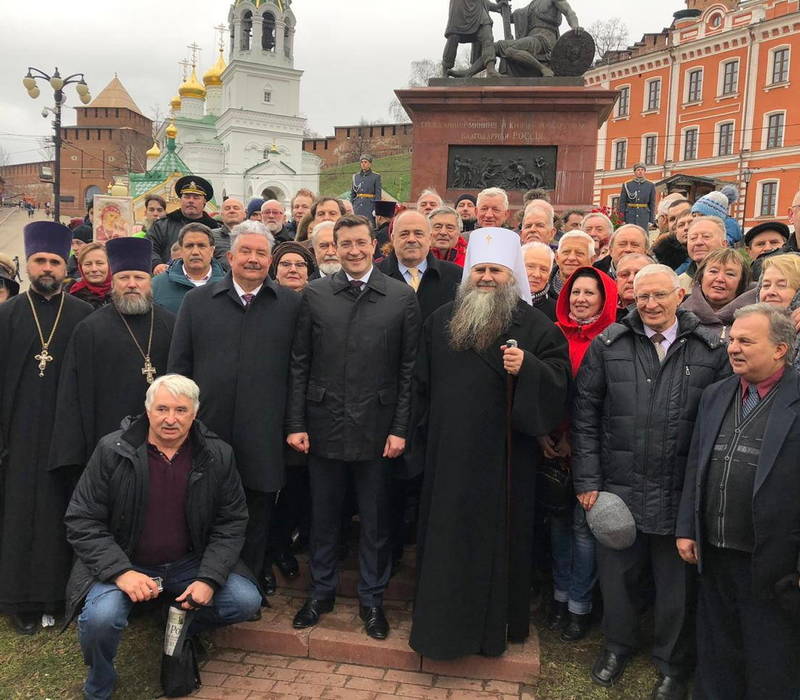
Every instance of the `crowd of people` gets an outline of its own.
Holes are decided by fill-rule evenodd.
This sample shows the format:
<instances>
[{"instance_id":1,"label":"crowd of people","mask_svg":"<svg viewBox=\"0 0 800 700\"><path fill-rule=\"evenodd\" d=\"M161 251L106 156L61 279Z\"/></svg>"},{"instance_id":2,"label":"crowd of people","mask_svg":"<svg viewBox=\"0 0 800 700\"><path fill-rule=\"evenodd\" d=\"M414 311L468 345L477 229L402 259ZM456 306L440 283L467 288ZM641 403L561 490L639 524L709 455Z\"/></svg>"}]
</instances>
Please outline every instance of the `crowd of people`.
<instances>
[{"instance_id":1,"label":"crowd of people","mask_svg":"<svg viewBox=\"0 0 800 700\"><path fill-rule=\"evenodd\" d=\"M311 628L335 607L339 573L354 515L358 515L359 610L366 634L379 641L391 635L382 597L409 541L416 541L417 584L409 645L423 656L446 660L473 654L497 656L529 636L531 590L553 581L546 623L568 643L584 639L601 604L604 647L589 673L597 685L615 685L640 645L644 612L653 609L654 699L695 697L788 700L800 692L800 380L796 338L800 322L800 191L785 222L764 222L744 233L744 247L728 221L729 194L714 191L692 203L679 193L663 197L652 214L633 206L634 222L616 227L602 211L555 211L546 191L529 191L514 214L505 191L494 187L447 202L432 189L407 206L370 196L369 158L364 158L350 202L301 190L290 201L224 199L217 220L205 211L213 186L192 174L176 181L179 208L169 214L161 197L149 198L143 235L93 243L91 214L73 230L56 222L32 221L24 229L28 289L22 293L14 263L0 256L0 606L23 635L63 614L64 625L76 620L87 673L86 698L110 698L115 686L114 657L133 605L162 599L193 613L189 634L258 617L277 587L275 569L289 579L300 574L296 552L308 548L312 588L292 619L295 629Z\"/></svg>"}]
</instances>

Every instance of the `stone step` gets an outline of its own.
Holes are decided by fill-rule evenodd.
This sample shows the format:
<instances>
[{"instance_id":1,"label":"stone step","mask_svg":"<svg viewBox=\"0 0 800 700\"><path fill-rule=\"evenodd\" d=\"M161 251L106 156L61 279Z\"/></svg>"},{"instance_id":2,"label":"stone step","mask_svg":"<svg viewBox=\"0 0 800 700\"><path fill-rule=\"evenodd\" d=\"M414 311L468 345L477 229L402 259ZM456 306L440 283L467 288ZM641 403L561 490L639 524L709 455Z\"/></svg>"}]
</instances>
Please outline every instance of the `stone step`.
<instances>
[{"instance_id":1,"label":"stone step","mask_svg":"<svg viewBox=\"0 0 800 700\"><path fill-rule=\"evenodd\" d=\"M262 619L221 629L216 634L215 641L218 646L259 653L280 655L414 672L422 672L483 680L487 679L532 684L536 682L540 669L538 638L534 630L526 644L511 644L505 654L498 658L475 656L444 662L423 658L408 645L411 622L411 602L386 600L385 609L391 629L388 639L380 641L367 637L359 617L357 599L338 598L334 611L322 616L320 624L310 629L294 630L291 621L305 598L292 589L283 589L270 598L271 608L262 609Z\"/></svg>"},{"instance_id":2,"label":"stone step","mask_svg":"<svg viewBox=\"0 0 800 700\"><path fill-rule=\"evenodd\" d=\"M384 600L405 601L412 601L414 596L416 577L414 547L408 547L405 552L401 563L395 574L391 579L384 593ZM299 575L292 579L285 578L277 567L273 567L279 587L285 588L306 593L310 590L311 579L308 558L304 553L297 556L299 567ZM357 559L349 556L342 564L337 592L339 597L358 598L357 590L359 575Z\"/></svg>"}]
</instances>

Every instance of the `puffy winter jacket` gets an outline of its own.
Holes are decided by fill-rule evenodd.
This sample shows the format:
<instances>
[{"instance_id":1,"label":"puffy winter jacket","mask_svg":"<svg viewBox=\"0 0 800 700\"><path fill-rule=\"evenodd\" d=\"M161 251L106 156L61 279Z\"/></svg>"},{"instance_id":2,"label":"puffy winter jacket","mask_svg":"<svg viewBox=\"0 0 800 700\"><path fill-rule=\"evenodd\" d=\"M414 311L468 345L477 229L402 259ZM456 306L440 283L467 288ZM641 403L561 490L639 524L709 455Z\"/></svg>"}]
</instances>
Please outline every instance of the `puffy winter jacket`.
<instances>
[{"instance_id":1,"label":"puffy winter jacket","mask_svg":"<svg viewBox=\"0 0 800 700\"><path fill-rule=\"evenodd\" d=\"M664 363L660 365L654 345L647 337L638 312L632 312L622 322L611 325L593 341L578 373L572 418L572 469L576 493L600 490L616 493L630 508L639 530L648 534L673 535L683 485L686 460L700 396L705 387L731 374L724 345L701 325L698 318L690 312L678 309L678 336L669 348Z\"/></svg>"}]
</instances>

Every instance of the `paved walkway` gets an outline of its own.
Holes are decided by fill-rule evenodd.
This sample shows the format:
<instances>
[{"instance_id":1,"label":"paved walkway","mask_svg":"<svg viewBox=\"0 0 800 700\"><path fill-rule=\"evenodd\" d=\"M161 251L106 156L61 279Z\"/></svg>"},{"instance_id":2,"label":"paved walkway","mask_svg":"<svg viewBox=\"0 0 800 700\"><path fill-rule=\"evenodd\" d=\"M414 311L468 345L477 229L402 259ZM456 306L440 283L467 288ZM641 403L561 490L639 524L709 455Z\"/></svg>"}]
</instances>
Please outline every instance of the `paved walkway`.
<instances>
[{"instance_id":1,"label":"paved walkway","mask_svg":"<svg viewBox=\"0 0 800 700\"><path fill-rule=\"evenodd\" d=\"M488 700L535 700L534 689L518 683L474 680L424 673L403 671L308 659L259 654L223 649L215 652L210 660L205 663L201 672L203 686L190 697L195 698L225 698L229 700L265 700L269 699L296 700L303 698L321 698L329 700L389 700L395 698L414 698L430 700L478 698Z\"/></svg>"},{"instance_id":2,"label":"paved walkway","mask_svg":"<svg viewBox=\"0 0 800 700\"><path fill-rule=\"evenodd\" d=\"M36 211L33 217L29 219L27 213L17 208L11 208L1 207L0 212L0 252L13 257L18 256L20 261L21 274L23 278L23 290L28 287L25 272L25 262L23 232L24 226L31 221L39 221L48 220L43 211Z\"/></svg>"}]
</instances>

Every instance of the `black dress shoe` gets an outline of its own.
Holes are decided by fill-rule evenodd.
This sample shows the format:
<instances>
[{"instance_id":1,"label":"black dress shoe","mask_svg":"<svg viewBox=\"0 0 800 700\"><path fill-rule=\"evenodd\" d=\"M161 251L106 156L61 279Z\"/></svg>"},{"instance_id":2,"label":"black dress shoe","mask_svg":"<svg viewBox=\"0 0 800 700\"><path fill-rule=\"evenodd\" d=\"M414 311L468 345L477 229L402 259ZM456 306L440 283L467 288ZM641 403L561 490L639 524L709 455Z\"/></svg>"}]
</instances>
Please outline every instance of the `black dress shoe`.
<instances>
[{"instance_id":1,"label":"black dress shoe","mask_svg":"<svg viewBox=\"0 0 800 700\"><path fill-rule=\"evenodd\" d=\"M590 628L591 622L591 614L579 614L569 613L566 625L562 631L560 637L561 641L574 642L583 639L587 634Z\"/></svg>"},{"instance_id":2,"label":"black dress shoe","mask_svg":"<svg viewBox=\"0 0 800 700\"><path fill-rule=\"evenodd\" d=\"M274 560L274 563L285 578L292 579L298 576L299 572L299 564L296 558L290 552L284 552L277 555Z\"/></svg>"},{"instance_id":3,"label":"black dress shoe","mask_svg":"<svg viewBox=\"0 0 800 700\"><path fill-rule=\"evenodd\" d=\"M262 577L262 587L265 595L270 596L275 594L277 586L277 582L274 574L270 566L265 572Z\"/></svg>"},{"instance_id":4,"label":"black dress shoe","mask_svg":"<svg viewBox=\"0 0 800 700\"><path fill-rule=\"evenodd\" d=\"M34 613L18 613L11 616L12 623L17 633L21 635L29 636L35 634L41 619L41 615Z\"/></svg>"},{"instance_id":5,"label":"black dress shoe","mask_svg":"<svg viewBox=\"0 0 800 700\"><path fill-rule=\"evenodd\" d=\"M322 614L332 611L334 606L334 599L308 599L296 614L293 620L293 627L296 629L303 629L314 626L318 623Z\"/></svg>"},{"instance_id":6,"label":"black dress shoe","mask_svg":"<svg viewBox=\"0 0 800 700\"><path fill-rule=\"evenodd\" d=\"M593 681L598 684L605 687L609 687L613 685L619 680L623 673L628 661L628 657L624 655L615 653L605 648L596 661L591 671L591 676Z\"/></svg>"},{"instance_id":7,"label":"black dress shoe","mask_svg":"<svg viewBox=\"0 0 800 700\"><path fill-rule=\"evenodd\" d=\"M389 631L389 625L384 613L382 606L375 606L371 607L365 606L360 606L360 616L365 625L365 630L368 636L378 640L383 640L387 638Z\"/></svg>"},{"instance_id":8,"label":"black dress shoe","mask_svg":"<svg viewBox=\"0 0 800 700\"><path fill-rule=\"evenodd\" d=\"M688 685L682 677L674 676L662 675L653 690L652 696L652 700L685 700L688 694Z\"/></svg>"},{"instance_id":9,"label":"black dress shoe","mask_svg":"<svg viewBox=\"0 0 800 700\"><path fill-rule=\"evenodd\" d=\"M566 623L568 612L568 606L567 602L553 601L552 605L550 608L546 622L546 626L550 631L555 631L563 628Z\"/></svg>"}]
</instances>

